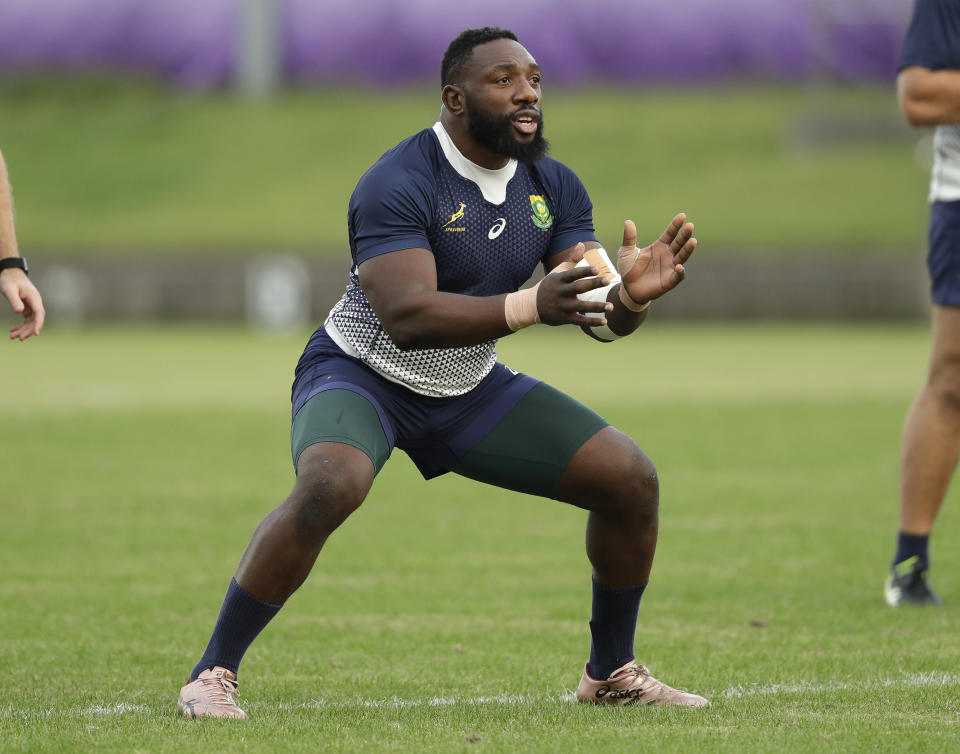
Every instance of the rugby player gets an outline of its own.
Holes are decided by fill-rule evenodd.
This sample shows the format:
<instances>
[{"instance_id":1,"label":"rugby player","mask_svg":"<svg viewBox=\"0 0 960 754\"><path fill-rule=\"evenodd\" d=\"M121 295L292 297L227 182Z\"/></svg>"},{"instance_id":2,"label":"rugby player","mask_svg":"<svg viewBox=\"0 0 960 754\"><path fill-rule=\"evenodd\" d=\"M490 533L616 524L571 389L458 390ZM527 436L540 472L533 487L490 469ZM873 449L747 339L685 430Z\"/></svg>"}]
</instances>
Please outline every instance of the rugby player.
<instances>
[{"instance_id":1,"label":"rugby player","mask_svg":"<svg viewBox=\"0 0 960 754\"><path fill-rule=\"evenodd\" d=\"M361 178L349 203L348 224L352 266L346 291L308 342L294 374L291 441L296 480L291 494L258 525L238 565L207 647L179 695L178 710L189 717L245 717L234 698L240 661L251 642L306 578L327 538L363 501L394 447L406 451L426 480L449 471L492 485L559 500L588 510L586 548L593 575L591 649L576 693L581 701L602 704L708 705L707 699L663 685L634 659L634 637L640 601L650 574L658 532L658 478L653 463L635 442L593 411L550 386L496 362L495 341L533 325L572 325L607 343L629 335L645 320L650 302L678 286L696 242L693 225L679 213L656 242L638 250L634 223L627 221L615 263L596 241L588 192L569 168L545 155L540 67L512 32L490 27L464 31L448 47L441 66L442 102L440 120L389 150ZM520 289L541 263L547 273L536 286Z\"/></svg>"},{"instance_id":2,"label":"rugby player","mask_svg":"<svg viewBox=\"0 0 960 754\"><path fill-rule=\"evenodd\" d=\"M931 203L927 262L931 281L933 341L926 382L910 408L902 432L899 528L894 556L884 587L885 601L892 606L939 606L940 599L929 584L929 541L934 522L943 502L960 454L960 2L956 0L917 0L903 48L897 82L898 98L903 113L912 126L934 126L935 157L928 198Z\"/></svg>"}]
</instances>

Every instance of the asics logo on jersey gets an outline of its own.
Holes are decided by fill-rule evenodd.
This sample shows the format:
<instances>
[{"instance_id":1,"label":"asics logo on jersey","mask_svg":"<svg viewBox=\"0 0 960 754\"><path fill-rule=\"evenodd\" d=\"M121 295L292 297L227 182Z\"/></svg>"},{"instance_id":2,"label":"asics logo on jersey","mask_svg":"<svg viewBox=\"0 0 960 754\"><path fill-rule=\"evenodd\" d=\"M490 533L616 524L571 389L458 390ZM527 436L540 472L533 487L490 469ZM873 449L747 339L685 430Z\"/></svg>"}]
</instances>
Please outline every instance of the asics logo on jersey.
<instances>
[{"instance_id":1,"label":"asics logo on jersey","mask_svg":"<svg viewBox=\"0 0 960 754\"><path fill-rule=\"evenodd\" d=\"M465 214L465 203L461 202L460 203L459 209L451 215L450 220L445 223L442 227L447 231L463 231L466 229L461 227L452 228L448 227L453 223L464 218Z\"/></svg>"},{"instance_id":2,"label":"asics logo on jersey","mask_svg":"<svg viewBox=\"0 0 960 754\"><path fill-rule=\"evenodd\" d=\"M488 238L491 240L496 239L503 231L505 227L506 223L506 218L498 218L495 224L490 229L488 232Z\"/></svg>"}]
</instances>

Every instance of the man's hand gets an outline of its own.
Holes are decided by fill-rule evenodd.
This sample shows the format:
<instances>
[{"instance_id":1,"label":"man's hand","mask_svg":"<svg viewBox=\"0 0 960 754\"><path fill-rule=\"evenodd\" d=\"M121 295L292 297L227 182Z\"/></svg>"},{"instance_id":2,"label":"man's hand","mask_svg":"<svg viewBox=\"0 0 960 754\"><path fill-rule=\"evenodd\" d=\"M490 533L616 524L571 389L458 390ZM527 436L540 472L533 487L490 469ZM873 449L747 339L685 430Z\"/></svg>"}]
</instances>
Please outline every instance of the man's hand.
<instances>
[{"instance_id":1,"label":"man's hand","mask_svg":"<svg viewBox=\"0 0 960 754\"><path fill-rule=\"evenodd\" d=\"M23 341L32 335L38 335L44 323L45 313L40 293L23 271L18 269L9 268L0 272L0 292L8 301L14 313L23 315L23 322L10 328L10 338Z\"/></svg>"},{"instance_id":2,"label":"man's hand","mask_svg":"<svg viewBox=\"0 0 960 754\"><path fill-rule=\"evenodd\" d=\"M578 243L572 254L542 279L538 285L536 303L540 322L549 325L573 324L594 327L605 325L607 320L603 317L587 317L586 312L606 313L613 310L613 304L606 302L581 301L577 295L610 284L611 280L605 277L597 277L598 271L594 266L575 267L583 257L585 250L584 243Z\"/></svg>"},{"instance_id":3,"label":"man's hand","mask_svg":"<svg viewBox=\"0 0 960 754\"><path fill-rule=\"evenodd\" d=\"M684 213L677 214L658 240L642 249L636 247L637 232L635 225L631 220L625 221L622 245L618 251L617 265L625 292L634 303L639 305L661 296L678 285L684 278L684 264L696 248L697 240L693 237L694 223L684 223L686 217Z\"/></svg>"}]
</instances>

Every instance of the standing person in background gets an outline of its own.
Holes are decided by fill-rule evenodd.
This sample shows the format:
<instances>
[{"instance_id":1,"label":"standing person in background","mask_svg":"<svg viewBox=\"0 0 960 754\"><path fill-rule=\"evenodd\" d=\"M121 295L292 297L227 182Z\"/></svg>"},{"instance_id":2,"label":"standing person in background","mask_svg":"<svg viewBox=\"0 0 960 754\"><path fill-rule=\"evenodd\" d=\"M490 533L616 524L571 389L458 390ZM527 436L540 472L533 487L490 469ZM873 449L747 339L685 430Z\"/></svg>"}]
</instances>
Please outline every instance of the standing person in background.
<instances>
[{"instance_id":1,"label":"standing person in background","mask_svg":"<svg viewBox=\"0 0 960 754\"><path fill-rule=\"evenodd\" d=\"M902 437L899 534L896 551L885 587L885 598L889 605L940 605L940 600L930 587L927 576L930 566L928 545L933 523L945 497L960 454L960 0L917 0L904 45L897 84L900 107L912 126L935 126L935 157L929 196L931 204L928 259L933 303L932 324L933 343L927 381L908 413Z\"/></svg>"},{"instance_id":2,"label":"standing person in background","mask_svg":"<svg viewBox=\"0 0 960 754\"><path fill-rule=\"evenodd\" d=\"M33 335L38 335L43 325L45 313L41 297L38 290L28 278L26 261L19 256L14 223L12 195L6 167L2 154L0 154L0 292L8 301L14 313L23 316L23 322L10 328L11 338L22 341Z\"/></svg>"}]
</instances>

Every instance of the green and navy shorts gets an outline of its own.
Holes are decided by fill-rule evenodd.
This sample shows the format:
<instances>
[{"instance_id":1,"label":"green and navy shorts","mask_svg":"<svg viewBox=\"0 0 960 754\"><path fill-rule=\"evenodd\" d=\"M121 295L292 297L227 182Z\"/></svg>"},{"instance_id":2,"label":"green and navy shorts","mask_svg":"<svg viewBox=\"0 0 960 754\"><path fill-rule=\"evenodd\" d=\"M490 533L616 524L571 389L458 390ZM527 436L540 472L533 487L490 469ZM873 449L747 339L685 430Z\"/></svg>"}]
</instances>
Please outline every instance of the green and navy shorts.
<instances>
[{"instance_id":1,"label":"green and navy shorts","mask_svg":"<svg viewBox=\"0 0 960 754\"><path fill-rule=\"evenodd\" d=\"M292 395L291 451L294 467L305 448L317 442L340 442L362 449L379 472L395 447L406 452L426 480L451 471L463 476L521 492L555 498L561 474L578 449L608 423L595 412L547 384L498 363L476 388L462 395L449 398L423 396L385 378L361 362L345 353L323 333L318 332L298 365Z\"/></svg>"}]
</instances>

